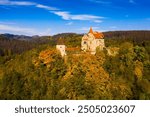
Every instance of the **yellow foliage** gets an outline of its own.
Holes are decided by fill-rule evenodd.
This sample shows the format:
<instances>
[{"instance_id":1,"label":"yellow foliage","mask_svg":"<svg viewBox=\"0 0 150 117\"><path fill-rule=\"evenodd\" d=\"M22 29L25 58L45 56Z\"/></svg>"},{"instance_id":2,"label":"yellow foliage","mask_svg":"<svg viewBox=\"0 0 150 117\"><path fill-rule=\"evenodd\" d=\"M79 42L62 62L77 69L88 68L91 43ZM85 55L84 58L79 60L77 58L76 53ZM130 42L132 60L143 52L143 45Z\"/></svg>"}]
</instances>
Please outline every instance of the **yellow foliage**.
<instances>
[{"instance_id":1,"label":"yellow foliage","mask_svg":"<svg viewBox=\"0 0 150 117\"><path fill-rule=\"evenodd\" d=\"M33 57L32 62L36 67L38 67L40 63L39 59L35 58L34 59Z\"/></svg>"},{"instance_id":2,"label":"yellow foliage","mask_svg":"<svg viewBox=\"0 0 150 117\"><path fill-rule=\"evenodd\" d=\"M118 96L117 97L118 100L119 99L128 99L132 98L132 92L130 86L129 88L129 84L128 86L125 82L118 82L120 81L116 82L117 81L113 82L112 81L111 88L112 92L113 90L114 96ZM112 98L116 98L116 97L114 97Z\"/></svg>"},{"instance_id":3,"label":"yellow foliage","mask_svg":"<svg viewBox=\"0 0 150 117\"><path fill-rule=\"evenodd\" d=\"M64 81L67 86L66 82L74 82L73 83L73 84L71 83L69 89L65 89L67 92L67 97L70 99L83 99L87 97L83 94L84 95L79 95L76 90L76 86L72 86L76 82L75 78L76 79L80 78L85 80L81 81L83 80L80 81L85 83L82 84L86 86L85 87L93 86L92 90L94 91L93 94L95 96L94 99L106 99L104 98L110 99L112 98L111 91L110 93L111 85L111 78L110 78L108 73L103 69L102 65L104 60L103 56L97 56L85 54L83 54L79 56L72 56L71 59L71 65L69 65L67 72L63 78L62 81L63 83ZM64 91L64 89L60 92L63 96L62 92ZM77 75L79 74L80 76Z\"/></svg>"},{"instance_id":4,"label":"yellow foliage","mask_svg":"<svg viewBox=\"0 0 150 117\"><path fill-rule=\"evenodd\" d=\"M108 55L111 56L116 56L119 52L119 48L115 47L108 47L107 50Z\"/></svg>"},{"instance_id":5,"label":"yellow foliage","mask_svg":"<svg viewBox=\"0 0 150 117\"><path fill-rule=\"evenodd\" d=\"M143 73L143 63L139 61L136 61L135 64L135 68L134 72L136 76L138 79L142 79Z\"/></svg>"}]
</instances>

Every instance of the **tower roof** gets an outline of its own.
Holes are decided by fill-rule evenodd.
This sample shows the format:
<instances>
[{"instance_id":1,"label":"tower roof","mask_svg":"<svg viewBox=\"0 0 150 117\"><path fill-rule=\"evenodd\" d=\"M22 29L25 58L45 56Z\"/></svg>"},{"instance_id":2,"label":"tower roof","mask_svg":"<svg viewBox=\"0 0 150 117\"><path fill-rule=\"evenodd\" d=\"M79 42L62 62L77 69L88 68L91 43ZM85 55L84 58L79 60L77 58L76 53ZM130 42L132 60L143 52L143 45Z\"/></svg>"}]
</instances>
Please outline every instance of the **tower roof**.
<instances>
[{"instance_id":1,"label":"tower roof","mask_svg":"<svg viewBox=\"0 0 150 117\"><path fill-rule=\"evenodd\" d=\"M104 38L104 37L103 33L99 32L94 32L92 28L92 26L89 31L89 33L93 34L95 38L96 39L100 39Z\"/></svg>"},{"instance_id":2,"label":"tower roof","mask_svg":"<svg viewBox=\"0 0 150 117\"><path fill-rule=\"evenodd\" d=\"M93 33L93 30L91 26L89 32L90 33L94 34Z\"/></svg>"}]
</instances>

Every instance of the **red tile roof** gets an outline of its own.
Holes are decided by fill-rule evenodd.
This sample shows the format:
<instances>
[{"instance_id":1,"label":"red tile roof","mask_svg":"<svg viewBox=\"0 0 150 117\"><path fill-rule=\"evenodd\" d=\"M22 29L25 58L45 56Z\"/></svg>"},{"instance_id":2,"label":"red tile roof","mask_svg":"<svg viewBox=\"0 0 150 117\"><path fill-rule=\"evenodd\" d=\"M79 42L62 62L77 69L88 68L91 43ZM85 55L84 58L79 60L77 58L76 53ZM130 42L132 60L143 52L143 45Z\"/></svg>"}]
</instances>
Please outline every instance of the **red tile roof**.
<instances>
[{"instance_id":1,"label":"red tile roof","mask_svg":"<svg viewBox=\"0 0 150 117\"><path fill-rule=\"evenodd\" d=\"M103 33L99 32L94 31L96 32L94 32L92 28L90 28L89 33L92 33L94 35L95 39L100 39L104 38L104 37Z\"/></svg>"}]
</instances>

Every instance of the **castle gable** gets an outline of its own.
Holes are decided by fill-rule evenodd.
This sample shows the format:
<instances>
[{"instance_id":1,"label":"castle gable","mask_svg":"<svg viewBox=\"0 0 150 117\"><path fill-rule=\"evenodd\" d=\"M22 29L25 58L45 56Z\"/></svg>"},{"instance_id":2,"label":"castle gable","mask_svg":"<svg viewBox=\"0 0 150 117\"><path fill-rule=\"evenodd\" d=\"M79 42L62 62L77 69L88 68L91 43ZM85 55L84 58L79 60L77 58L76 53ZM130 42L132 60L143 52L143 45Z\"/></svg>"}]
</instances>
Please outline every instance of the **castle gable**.
<instances>
[{"instance_id":1,"label":"castle gable","mask_svg":"<svg viewBox=\"0 0 150 117\"><path fill-rule=\"evenodd\" d=\"M82 40L88 40L88 36L86 35L85 34L82 38Z\"/></svg>"}]
</instances>

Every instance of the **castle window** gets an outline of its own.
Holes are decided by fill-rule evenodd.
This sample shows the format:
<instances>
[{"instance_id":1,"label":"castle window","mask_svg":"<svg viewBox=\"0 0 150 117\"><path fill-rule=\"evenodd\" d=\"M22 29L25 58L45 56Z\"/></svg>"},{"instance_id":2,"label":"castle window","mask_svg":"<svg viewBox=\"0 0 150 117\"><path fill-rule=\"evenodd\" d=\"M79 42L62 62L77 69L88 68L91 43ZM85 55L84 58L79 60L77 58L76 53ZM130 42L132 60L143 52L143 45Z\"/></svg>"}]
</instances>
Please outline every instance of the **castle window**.
<instances>
[{"instance_id":1,"label":"castle window","mask_svg":"<svg viewBox=\"0 0 150 117\"><path fill-rule=\"evenodd\" d=\"M87 44L85 40L84 43L85 44Z\"/></svg>"}]
</instances>

